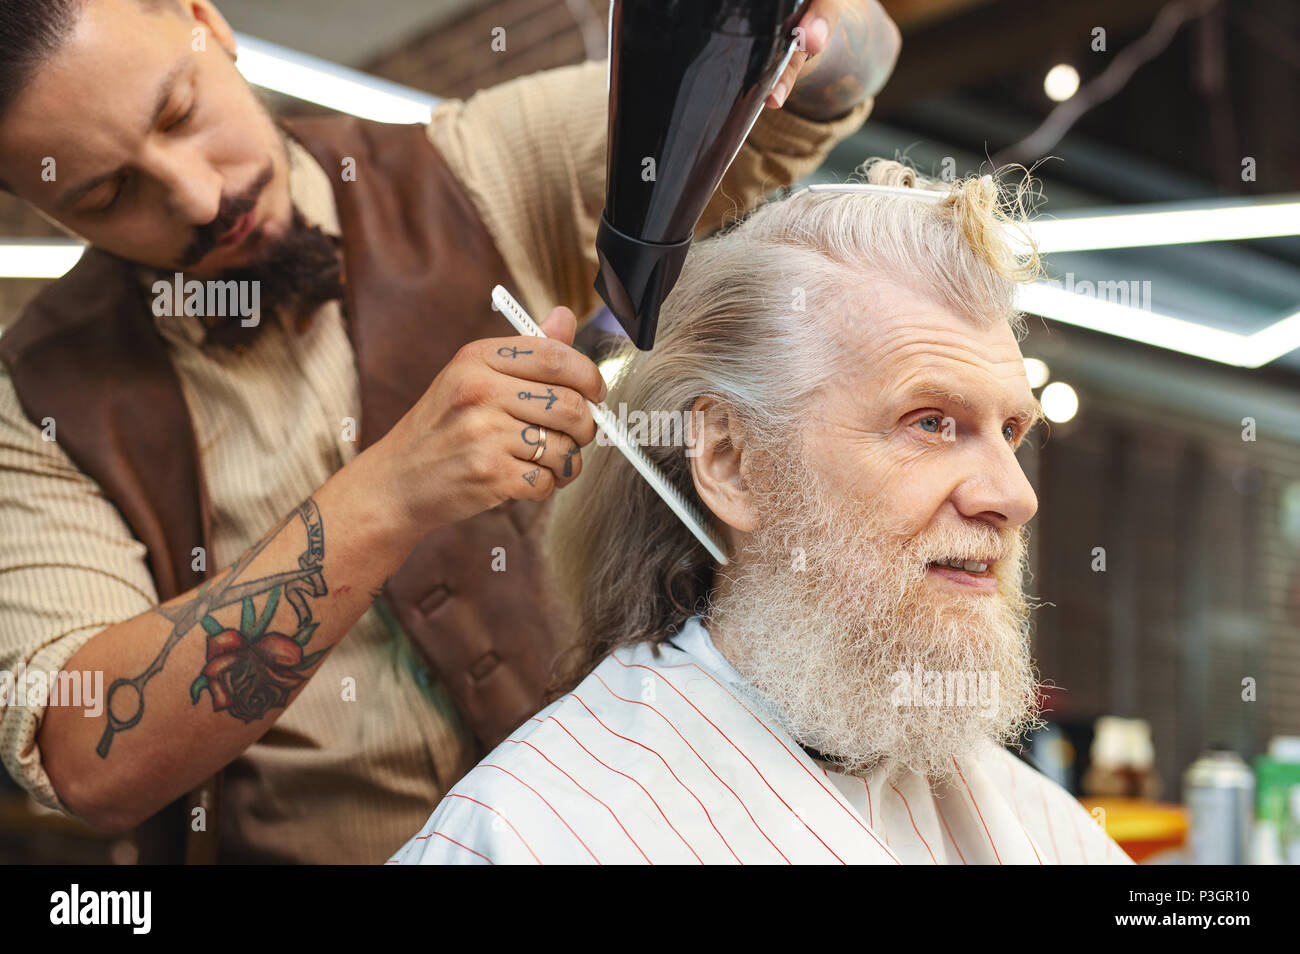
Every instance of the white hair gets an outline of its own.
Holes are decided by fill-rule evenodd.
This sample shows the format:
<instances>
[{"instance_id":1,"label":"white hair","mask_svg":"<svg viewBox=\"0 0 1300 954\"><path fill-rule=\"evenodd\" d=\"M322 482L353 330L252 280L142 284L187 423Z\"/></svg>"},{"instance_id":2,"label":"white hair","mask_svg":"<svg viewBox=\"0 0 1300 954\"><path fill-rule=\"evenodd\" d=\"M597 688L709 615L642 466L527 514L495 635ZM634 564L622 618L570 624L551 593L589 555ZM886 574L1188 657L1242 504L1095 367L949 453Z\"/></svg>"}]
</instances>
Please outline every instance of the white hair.
<instances>
[{"instance_id":1,"label":"white hair","mask_svg":"<svg viewBox=\"0 0 1300 954\"><path fill-rule=\"evenodd\" d=\"M802 192L768 203L723 232L693 245L676 287L665 302L653 351L640 352L628 344L629 359L608 397L608 406L688 415L698 397L712 395L735 411L748 439L760 446L777 446L795 439L811 399L847 362L841 327L846 309L872 280L899 284L980 325L1006 321L1022 336L1024 322L1015 309L1015 285L1038 275L1039 261L1027 237L1019 247L1006 232L1023 221L1029 177L1007 190L991 175L949 182L927 179L897 161L871 160L858 171L870 183L944 192L937 203L890 192ZM584 451L584 467L576 483L557 494L548 532L548 550L559 594L577 607L580 631L575 659L567 661L553 691L570 687L617 645L665 638L704 605L713 577L714 561L614 448L591 444ZM707 514L693 486L688 459L682 447L645 446L645 450L681 492Z\"/></svg>"}]
</instances>

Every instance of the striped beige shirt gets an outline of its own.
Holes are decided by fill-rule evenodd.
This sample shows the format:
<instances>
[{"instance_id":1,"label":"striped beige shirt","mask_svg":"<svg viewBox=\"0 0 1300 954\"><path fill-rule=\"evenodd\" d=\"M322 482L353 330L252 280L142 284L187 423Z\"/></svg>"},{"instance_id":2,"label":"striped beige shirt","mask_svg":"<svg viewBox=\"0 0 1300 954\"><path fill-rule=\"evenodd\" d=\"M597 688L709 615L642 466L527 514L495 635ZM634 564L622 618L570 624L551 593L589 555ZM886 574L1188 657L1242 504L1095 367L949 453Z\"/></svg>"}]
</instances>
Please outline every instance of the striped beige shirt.
<instances>
[{"instance_id":1,"label":"striped beige shirt","mask_svg":"<svg viewBox=\"0 0 1300 954\"><path fill-rule=\"evenodd\" d=\"M311 862L381 862L419 828L441 796L475 761L475 742L449 700L380 603L363 615L273 727L224 772L222 858ZM320 308L303 331L287 317L273 320L241 355L204 345L198 323L188 319L156 317L190 411L214 514L210 559L226 566L358 453L341 423L360 419L359 383L342 313L336 301ZM592 62L539 73L438 106L427 132L465 188L501 251L523 304L538 317L560 303L585 316L600 304L591 284L597 269L594 244L604 193L607 88L604 62ZM104 492L25 416L0 365L0 670L57 670L98 631L150 610L158 601L144 551ZM785 111L764 111L697 227L697 237L715 228L733 208L749 208L772 188L793 183L815 170L832 146L860 127L870 108L869 100L838 121L817 124ZM0 706L0 761L40 803L66 812L43 768L36 740L41 706ZM335 235L339 229L328 176L301 147L290 143L291 193L306 219ZM355 678L356 702L344 701L338 688L343 675Z\"/></svg>"}]
</instances>

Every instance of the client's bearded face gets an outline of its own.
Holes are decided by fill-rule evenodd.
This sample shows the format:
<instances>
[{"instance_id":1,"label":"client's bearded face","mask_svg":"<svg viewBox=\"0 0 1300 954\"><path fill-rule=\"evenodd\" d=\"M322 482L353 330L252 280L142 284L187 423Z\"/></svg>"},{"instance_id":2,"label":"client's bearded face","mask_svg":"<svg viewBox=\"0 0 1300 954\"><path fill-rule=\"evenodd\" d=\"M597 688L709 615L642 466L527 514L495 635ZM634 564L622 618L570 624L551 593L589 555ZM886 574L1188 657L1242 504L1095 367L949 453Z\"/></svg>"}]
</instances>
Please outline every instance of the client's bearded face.
<instances>
[{"instance_id":1,"label":"client's bearded face","mask_svg":"<svg viewBox=\"0 0 1300 954\"><path fill-rule=\"evenodd\" d=\"M931 527L909 536L900 534L866 487L853 497L834 489L800 457L774 464L772 455L762 455L769 464L754 468L756 508L762 519L728 576L733 583L710 605L710 624L726 634L726 653L795 739L859 773L883 763L941 779L955 772L953 761L990 742L1009 741L1035 721L1036 682L1028 647L1028 604L1022 590L1027 530L1002 531L972 520ZM998 554L1001 558L989 569L997 584L995 593L972 591L933 580L926 564L955 554ZM937 692L925 695L912 678L919 672L957 673L981 686L959 704ZM899 704L902 681L912 684L917 701L939 704Z\"/></svg>"}]
</instances>

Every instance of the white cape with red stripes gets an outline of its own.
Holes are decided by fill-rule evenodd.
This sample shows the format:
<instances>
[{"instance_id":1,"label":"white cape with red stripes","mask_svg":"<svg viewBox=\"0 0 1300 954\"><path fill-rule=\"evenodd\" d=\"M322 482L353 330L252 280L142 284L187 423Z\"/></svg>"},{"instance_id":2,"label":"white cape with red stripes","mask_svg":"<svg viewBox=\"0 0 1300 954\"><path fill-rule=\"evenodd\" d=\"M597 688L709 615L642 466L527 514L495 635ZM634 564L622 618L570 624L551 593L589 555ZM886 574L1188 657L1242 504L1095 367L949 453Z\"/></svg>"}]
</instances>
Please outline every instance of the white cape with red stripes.
<instances>
[{"instance_id":1,"label":"white cape with red stripes","mask_svg":"<svg viewBox=\"0 0 1300 954\"><path fill-rule=\"evenodd\" d=\"M528 720L451 789L421 830L399 850L389 863L989 863L1131 863L1123 852L1066 791L1006 751L992 747L981 757L962 760L954 782L934 788L916 774L880 771L864 778L844 775L810 757L755 700L744 681L716 649L696 616L654 654L648 644L621 649L602 662L577 688Z\"/></svg>"}]
</instances>

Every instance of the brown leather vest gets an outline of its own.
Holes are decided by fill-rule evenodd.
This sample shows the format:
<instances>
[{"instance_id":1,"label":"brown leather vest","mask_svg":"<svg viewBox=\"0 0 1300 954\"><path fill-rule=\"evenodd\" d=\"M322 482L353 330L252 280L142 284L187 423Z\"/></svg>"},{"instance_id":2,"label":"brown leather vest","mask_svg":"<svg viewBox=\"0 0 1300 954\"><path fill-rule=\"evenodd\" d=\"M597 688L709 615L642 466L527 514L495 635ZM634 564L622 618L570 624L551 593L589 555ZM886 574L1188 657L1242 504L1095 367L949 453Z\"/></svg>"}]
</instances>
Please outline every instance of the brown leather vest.
<instances>
[{"instance_id":1,"label":"brown leather vest","mask_svg":"<svg viewBox=\"0 0 1300 954\"><path fill-rule=\"evenodd\" d=\"M58 442L80 469L96 480L148 551L149 566L162 602L201 583L203 575L190 569L194 545L209 546L212 519L189 412L140 283L126 261L90 249L74 269L42 292L0 339L0 360L7 366L25 414L34 422L55 418ZM506 265L468 197L420 126L385 125L349 118L288 122L288 129L314 156L333 181L343 240L349 332L359 374L362 415L359 440L362 450L384 435L421 395L462 345L474 339L514 334L508 322L491 308L490 291L495 283L513 286ZM486 752L536 710L558 646L552 614L540 611L545 594L538 540L545 504L515 501L425 536L384 588L393 612L452 696ZM509 573L490 572L494 547L506 548ZM343 158L355 159L355 181L342 180Z\"/></svg>"}]
</instances>

